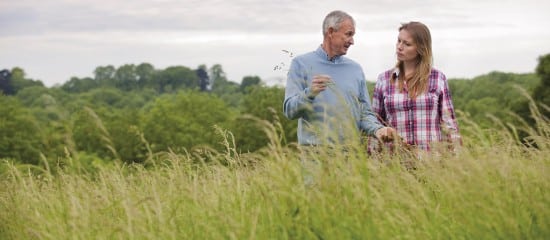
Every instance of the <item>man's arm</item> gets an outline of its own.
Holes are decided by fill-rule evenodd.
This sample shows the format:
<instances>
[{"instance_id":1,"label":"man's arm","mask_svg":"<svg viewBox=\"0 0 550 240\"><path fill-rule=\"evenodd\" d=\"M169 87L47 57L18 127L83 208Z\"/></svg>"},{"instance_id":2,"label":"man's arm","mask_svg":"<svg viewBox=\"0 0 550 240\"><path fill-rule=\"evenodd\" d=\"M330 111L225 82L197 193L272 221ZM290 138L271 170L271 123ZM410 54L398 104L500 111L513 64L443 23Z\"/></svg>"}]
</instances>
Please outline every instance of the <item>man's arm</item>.
<instances>
[{"instance_id":1,"label":"man's arm","mask_svg":"<svg viewBox=\"0 0 550 240\"><path fill-rule=\"evenodd\" d=\"M287 75L287 81L285 89L285 97L283 105L283 111L285 116L290 119L295 119L304 116L308 109L313 108L311 107L313 100L314 96L310 94L310 90L307 85L306 73L304 68L300 66L300 63L294 58L291 63L289 71Z\"/></svg>"},{"instance_id":2,"label":"man's arm","mask_svg":"<svg viewBox=\"0 0 550 240\"><path fill-rule=\"evenodd\" d=\"M380 123L375 114L372 110L366 85L366 81L362 81L361 88L360 100L362 108L361 111L360 128L364 130L368 135L374 136L379 139L385 142L393 141L397 134L396 130L390 127L386 127Z\"/></svg>"},{"instance_id":3,"label":"man's arm","mask_svg":"<svg viewBox=\"0 0 550 240\"><path fill-rule=\"evenodd\" d=\"M366 85L366 81L362 81L361 83L359 100L361 104L361 111L360 128L365 131L369 135L374 136L376 131L384 127L378 120L372 110Z\"/></svg>"}]
</instances>

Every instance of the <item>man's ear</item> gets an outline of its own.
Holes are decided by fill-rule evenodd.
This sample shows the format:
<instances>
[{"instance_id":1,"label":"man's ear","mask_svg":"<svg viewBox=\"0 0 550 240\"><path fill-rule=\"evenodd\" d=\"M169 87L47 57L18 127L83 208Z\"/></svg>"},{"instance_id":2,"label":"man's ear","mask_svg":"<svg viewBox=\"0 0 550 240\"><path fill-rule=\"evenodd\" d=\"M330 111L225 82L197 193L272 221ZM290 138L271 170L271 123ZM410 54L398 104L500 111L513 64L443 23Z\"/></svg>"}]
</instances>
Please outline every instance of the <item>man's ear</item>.
<instances>
[{"instance_id":1,"label":"man's ear","mask_svg":"<svg viewBox=\"0 0 550 240\"><path fill-rule=\"evenodd\" d=\"M331 37L332 37L332 35L335 31L336 30L332 27L329 27L327 33L328 36Z\"/></svg>"}]
</instances>

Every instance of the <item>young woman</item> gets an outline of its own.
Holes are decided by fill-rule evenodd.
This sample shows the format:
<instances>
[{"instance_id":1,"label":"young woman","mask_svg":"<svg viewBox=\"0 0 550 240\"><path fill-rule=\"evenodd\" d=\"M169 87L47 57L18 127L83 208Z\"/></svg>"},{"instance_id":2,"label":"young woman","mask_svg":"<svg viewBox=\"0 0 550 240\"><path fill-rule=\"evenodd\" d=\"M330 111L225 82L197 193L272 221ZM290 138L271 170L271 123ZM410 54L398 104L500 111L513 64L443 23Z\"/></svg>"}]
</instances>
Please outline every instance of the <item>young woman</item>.
<instances>
[{"instance_id":1,"label":"young woman","mask_svg":"<svg viewBox=\"0 0 550 240\"><path fill-rule=\"evenodd\" d=\"M419 22L410 22L404 24L400 27L396 45L397 64L394 68L381 73L378 77L373 96L372 107L374 113L378 115L379 119L388 126L395 128L405 144L419 149L428 150L434 146L433 142L451 142L451 147L460 142L460 137L446 77L443 73L432 67L432 58L431 37L429 29L423 24Z\"/></svg>"}]
</instances>

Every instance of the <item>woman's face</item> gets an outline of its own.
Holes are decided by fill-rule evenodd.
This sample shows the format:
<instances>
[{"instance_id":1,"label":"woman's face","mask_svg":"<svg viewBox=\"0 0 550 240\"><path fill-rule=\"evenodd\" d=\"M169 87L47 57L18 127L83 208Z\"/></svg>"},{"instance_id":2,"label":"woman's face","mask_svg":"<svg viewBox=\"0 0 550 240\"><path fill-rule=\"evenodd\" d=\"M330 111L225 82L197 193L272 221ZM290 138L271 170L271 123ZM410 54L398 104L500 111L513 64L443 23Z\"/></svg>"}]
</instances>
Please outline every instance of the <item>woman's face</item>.
<instances>
[{"instance_id":1,"label":"woman's face","mask_svg":"<svg viewBox=\"0 0 550 240\"><path fill-rule=\"evenodd\" d=\"M406 29L402 29L399 33L396 45L396 51L397 59L404 62L415 61L418 55L417 48L417 46L412 36Z\"/></svg>"}]
</instances>

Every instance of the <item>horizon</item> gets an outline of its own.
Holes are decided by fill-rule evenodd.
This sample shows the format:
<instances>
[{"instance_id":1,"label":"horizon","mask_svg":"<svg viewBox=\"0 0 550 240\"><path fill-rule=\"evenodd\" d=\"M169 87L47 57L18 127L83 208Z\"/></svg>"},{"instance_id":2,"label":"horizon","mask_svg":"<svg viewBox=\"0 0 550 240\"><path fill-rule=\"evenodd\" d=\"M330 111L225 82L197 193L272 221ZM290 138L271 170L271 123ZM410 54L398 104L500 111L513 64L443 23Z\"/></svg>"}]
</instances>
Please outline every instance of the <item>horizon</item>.
<instances>
[{"instance_id":1,"label":"horizon","mask_svg":"<svg viewBox=\"0 0 550 240\"><path fill-rule=\"evenodd\" d=\"M478 75L470 77L451 77L447 76L447 80L472 80L476 78L485 76L489 75L493 73L514 74L519 75L532 74L536 74L535 70L536 66L534 66L533 71L529 72L510 72L495 70L489 71L485 73L481 73ZM279 78L273 77L270 79L264 79L259 76L262 82L268 86L284 86L284 83L281 82L287 79L282 77ZM70 79L50 85L45 84L40 78L35 78L29 77L27 71L23 68L19 67L24 71L26 78L31 80L38 81L42 82L48 88L61 86L71 80ZM198 68L193 68L188 66L180 65L167 66L166 68L157 68L153 63L148 63L154 66L157 71L161 71L169 67L178 67L176 66L186 67L192 70L196 70ZM93 73L88 76L77 77L77 78L82 79L88 77L94 79ZM375 83L377 79L366 79L367 82L371 83ZM234 82L240 84L242 80L237 81L233 79L226 79L229 81ZM6 70L10 71L19 66L15 66L9 69L8 68L0 69L0 70ZM242 77L254 77L258 75L245 75ZM117 69L125 64L117 66L112 66ZM142 63L127 63L128 64L132 64L137 65L136 66ZM105 65L100 66L108 66L109 64ZM206 66L209 68L212 66ZM142 62L143 63L147 62Z\"/></svg>"},{"instance_id":2,"label":"horizon","mask_svg":"<svg viewBox=\"0 0 550 240\"><path fill-rule=\"evenodd\" d=\"M469 79L495 71L521 74L534 72L540 56L550 53L550 15L545 13L550 7L550 2L538 2L534 0L492 1L440 1L430 0L421 4L411 1L401 0L390 3L373 1L345 0L338 3L321 3L311 0L296 2L288 0L268 3L241 1L226 2L213 0L197 1L156 1L137 0L130 7L123 1L77 1L55 0L47 3L37 0L0 2L0 69L22 68L28 78L42 81L47 87L65 83L72 77L92 77L94 69L99 66L150 63L157 69L164 69L170 66L183 66L195 69L202 64L210 67L217 63L222 66L228 80L239 83L246 76L258 76L268 84L284 84L286 80L285 68L291 61L285 50L296 55L315 50L322 40L321 25L324 16L333 9L340 9L349 13L356 21L355 43L346 55L362 65L367 81L375 81L378 74L392 67L395 61L395 41L400 22L421 21L430 28L433 43L434 67L440 69L449 78L457 79L464 78ZM282 64L282 69L274 69Z\"/></svg>"}]
</instances>

